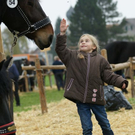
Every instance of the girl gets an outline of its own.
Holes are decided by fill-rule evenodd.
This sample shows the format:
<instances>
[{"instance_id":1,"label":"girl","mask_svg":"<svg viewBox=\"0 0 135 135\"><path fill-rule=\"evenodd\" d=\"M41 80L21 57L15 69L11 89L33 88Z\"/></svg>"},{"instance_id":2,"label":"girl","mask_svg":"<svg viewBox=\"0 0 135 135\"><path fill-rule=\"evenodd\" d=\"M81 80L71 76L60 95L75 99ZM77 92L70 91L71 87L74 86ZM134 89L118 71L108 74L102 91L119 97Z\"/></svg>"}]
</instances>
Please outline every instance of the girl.
<instances>
[{"instance_id":1,"label":"girl","mask_svg":"<svg viewBox=\"0 0 135 135\"><path fill-rule=\"evenodd\" d=\"M60 27L60 34L57 35L56 48L55 48L58 55L62 61L65 65L67 70L67 75L66 80L64 97L76 103L82 126L83 130L83 135L92 135L92 123L91 118L92 114L91 111L93 112L102 130L103 134L104 135L114 135L113 131L111 129L104 106L105 104L103 88L104 82L110 85L115 85L115 86L123 89L127 87L128 83L122 76L117 75L112 72L110 65L106 60L104 57L97 53L99 48L98 42L96 38L94 36L87 34L83 34L80 38L78 45L79 45L79 49L80 50L76 51L71 50L66 47L66 36L65 34L68 27L68 25L66 25L66 21L64 18L61 22Z\"/></svg>"}]
</instances>

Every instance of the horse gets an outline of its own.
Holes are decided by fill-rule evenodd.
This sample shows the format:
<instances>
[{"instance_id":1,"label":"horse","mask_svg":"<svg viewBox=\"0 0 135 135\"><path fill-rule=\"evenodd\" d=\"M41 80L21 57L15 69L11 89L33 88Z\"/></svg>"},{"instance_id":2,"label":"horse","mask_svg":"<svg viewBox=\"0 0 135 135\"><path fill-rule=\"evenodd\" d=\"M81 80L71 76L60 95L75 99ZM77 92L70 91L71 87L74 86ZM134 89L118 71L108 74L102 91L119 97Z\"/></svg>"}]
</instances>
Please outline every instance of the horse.
<instances>
[{"instance_id":1,"label":"horse","mask_svg":"<svg viewBox=\"0 0 135 135\"><path fill-rule=\"evenodd\" d=\"M24 36L24 35L29 39L33 40L38 47L42 50L50 46L52 42L54 32L52 27L51 22L49 18L45 13L42 8L39 2L39 0L0 0L0 24L3 22L7 27L13 34L15 38L15 40L19 37Z\"/></svg>"},{"instance_id":2,"label":"horse","mask_svg":"<svg viewBox=\"0 0 135 135\"><path fill-rule=\"evenodd\" d=\"M135 56L135 50L134 52L135 48L135 42L120 41L116 41L111 43L110 43L105 46L106 51L107 49L107 54L108 60L110 64L116 64L126 62L128 61L129 57L131 57Z\"/></svg>"},{"instance_id":3,"label":"horse","mask_svg":"<svg viewBox=\"0 0 135 135\"><path fill-rule=\"evenodd\" d=\"M116 64L126 62L128 61L129 57L134 57L135 55L135 50L134 52L135 48L135 42L121 41L116 41L111 43L110 43L105 46L106 51L107 49L107 54L108 60L110 64ZM122 70L118 70L120 71L116 71L116 73L123 76L124 77L125 77L124 75L124 71ZM128 93L126 89L122 92Z\"/></svg>"},{"instance_id":4,"label":"horse","mask_svg":"<svg viewBox=\"0 0 135 135\"><path fill-rule=\"evenodd\" d=\"M4 59L1 63L0 61L0 77L1 75L0 80L0 135L5 135L9 134L11 135L15 135L16 129L15 125L13 121L13 97L12 82L7 71L8 68L11 60L12 58L11 56L9 59L5 61Z\"/></svg>"}]
</instances>

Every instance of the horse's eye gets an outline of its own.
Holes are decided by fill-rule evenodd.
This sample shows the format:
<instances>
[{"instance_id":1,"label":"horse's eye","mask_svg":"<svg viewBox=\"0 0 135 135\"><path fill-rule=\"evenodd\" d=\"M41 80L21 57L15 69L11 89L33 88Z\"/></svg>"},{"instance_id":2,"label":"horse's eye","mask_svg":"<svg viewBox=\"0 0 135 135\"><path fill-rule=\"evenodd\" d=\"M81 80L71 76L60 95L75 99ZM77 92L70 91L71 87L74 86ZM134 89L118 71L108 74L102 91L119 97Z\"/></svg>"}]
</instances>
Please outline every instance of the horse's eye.
<instances>
[{"instance_id":1,"label":"horse's eye","mask_svg":"<svg viewBox=\"0 0 135 135\"><path fill-rule=\"evenodd\" d=\"M28 4L29 6L33 7L34 4L33 3L29 1Z\"/></svg>"}]
</instances>

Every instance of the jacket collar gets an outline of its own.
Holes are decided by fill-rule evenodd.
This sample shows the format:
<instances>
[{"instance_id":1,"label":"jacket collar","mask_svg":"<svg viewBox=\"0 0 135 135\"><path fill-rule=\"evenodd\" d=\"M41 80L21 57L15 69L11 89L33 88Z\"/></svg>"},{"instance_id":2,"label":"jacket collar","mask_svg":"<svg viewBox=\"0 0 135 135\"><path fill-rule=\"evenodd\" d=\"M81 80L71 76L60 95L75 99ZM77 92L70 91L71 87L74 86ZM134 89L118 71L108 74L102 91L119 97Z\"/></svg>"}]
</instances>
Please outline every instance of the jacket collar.
<instances>
[{"instance_id":1,"label":"jacket collar","mask_svg":"<svg viewBox=\"0 0 135 135\"><path fill-rule=\"evenodd\" d=\"M97 51L96 50L91 53L89 53L91 57L96 56L97 55ZM80 53L85 57L87 57L88 53L82 51L78 51L78 53Z\"/></svg>"}]
</instances>

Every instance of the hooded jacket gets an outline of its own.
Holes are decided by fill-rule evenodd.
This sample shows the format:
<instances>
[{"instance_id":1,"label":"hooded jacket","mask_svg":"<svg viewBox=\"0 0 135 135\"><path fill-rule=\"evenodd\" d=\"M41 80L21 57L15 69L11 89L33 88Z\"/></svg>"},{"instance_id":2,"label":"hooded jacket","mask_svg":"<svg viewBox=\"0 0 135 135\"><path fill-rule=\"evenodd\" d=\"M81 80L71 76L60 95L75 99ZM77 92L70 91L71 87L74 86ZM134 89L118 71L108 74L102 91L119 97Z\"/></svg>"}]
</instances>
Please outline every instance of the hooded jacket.
<instances>
[{"instance_id":1,"label":"hooded jacket","mask_svg":"<svg viewBox=\"0 0 135 135\"><path fill-rule=\"evenodd\" d=\"M57 37L56 43L56 47L55 49L59 57L64 64L65 64L67 72L66 78L65 89L64 97L74 102L90 103L95 104L101 105L105 105L104 94L103 88L104 82L110 85L113 85L117 87L121 88L124 81L128 86L128 83L123 77L116 74L112 71L110 65L106 59L101 55L96 52L98 51L94 51L91 53L87 53L68 49L66 45L66 35L62 35L61 37L60 33ZM78 59L78 54L80 54L81 53L84 57L83 59L79 58Z\"/></svg>"}]
</instances>

